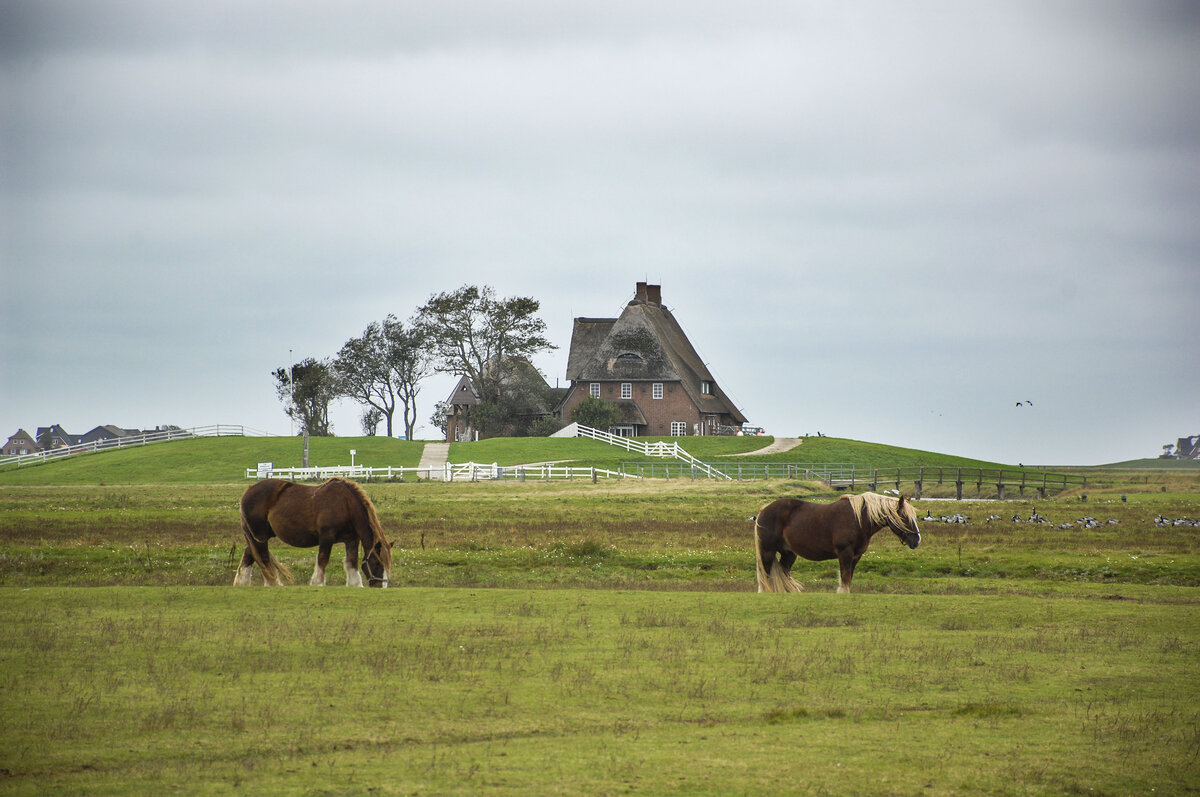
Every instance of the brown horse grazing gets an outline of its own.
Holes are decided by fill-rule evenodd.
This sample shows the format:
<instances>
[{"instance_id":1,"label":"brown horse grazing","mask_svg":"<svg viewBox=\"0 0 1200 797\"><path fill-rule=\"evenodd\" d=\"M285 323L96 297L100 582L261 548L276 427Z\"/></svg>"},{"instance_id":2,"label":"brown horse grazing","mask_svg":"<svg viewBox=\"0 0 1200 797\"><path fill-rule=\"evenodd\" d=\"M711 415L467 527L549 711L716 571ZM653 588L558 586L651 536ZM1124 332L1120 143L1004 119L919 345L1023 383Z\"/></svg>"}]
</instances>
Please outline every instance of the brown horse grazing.
<instances>
[{"instance_id":1,"label":"brown horse grazing","mask_svg":"<svg viewBox=\"0 0 1200 797\"><path fill-rule=\"evenodd\" d=\"M284 543L298 547L318 547L317 562L310 584L325 586L325 571L334 543L344 543L346 552L344 563L348 586L364 586L358 571L359 543L365 554L362 570L370 587L388 587L392 562L390 545L385 538L372 503L365 493L356 483L340 478L332 478L317 487L272 479L256 482L245 491L241 503L241 526L247 543L234 582L235 586L250 585L254 563L259 564L266 585L280 585L293 580L291 571L268 550L269 539L276 536Z\"/></svg>"},{"instance_id":2,"label":"brown horse grazing","mask_svg":"<svg viewBox=\"0 0 1200 797\"><path fill-rule=\"evenodd\" d=\"M848 593L855 566L869 546L872 536L888 527L913 550L920 544L920 537L915 510L905 496L898 499L872 493L848 495L828 504L811 503L792 498L781 498L763 508L755 519L755 533L758 592L799 592L803 587L789 575L797 556L813 561L822 561L836 558L841 566L838 593Z\"/></svg>"}]
</instances>

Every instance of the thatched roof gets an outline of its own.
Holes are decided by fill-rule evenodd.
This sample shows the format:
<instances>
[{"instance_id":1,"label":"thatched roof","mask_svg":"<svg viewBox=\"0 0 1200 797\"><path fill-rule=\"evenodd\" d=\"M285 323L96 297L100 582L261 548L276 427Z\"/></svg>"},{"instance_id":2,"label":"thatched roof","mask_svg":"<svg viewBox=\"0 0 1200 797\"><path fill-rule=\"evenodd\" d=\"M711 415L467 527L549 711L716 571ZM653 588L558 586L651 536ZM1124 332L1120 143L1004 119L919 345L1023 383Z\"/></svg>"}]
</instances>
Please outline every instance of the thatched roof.
<instances>
[{"instance_id":1,"label":"thatched roof","mask_svg":"<svg viewBox=\"0 0 1200 797\"><path fill-rule=\"evenodd\" d=\"M566 379L577 382L622 380L627 381L679 382L703 414L729 414L737 424L746 420L719 387L670 310L662 305L655 285L647 294L642 283L638 285L638 295L616 319L576 318L568 360ZM711 385L711 394L701 390L704 383Z\"/></svg>"}]
</instances>

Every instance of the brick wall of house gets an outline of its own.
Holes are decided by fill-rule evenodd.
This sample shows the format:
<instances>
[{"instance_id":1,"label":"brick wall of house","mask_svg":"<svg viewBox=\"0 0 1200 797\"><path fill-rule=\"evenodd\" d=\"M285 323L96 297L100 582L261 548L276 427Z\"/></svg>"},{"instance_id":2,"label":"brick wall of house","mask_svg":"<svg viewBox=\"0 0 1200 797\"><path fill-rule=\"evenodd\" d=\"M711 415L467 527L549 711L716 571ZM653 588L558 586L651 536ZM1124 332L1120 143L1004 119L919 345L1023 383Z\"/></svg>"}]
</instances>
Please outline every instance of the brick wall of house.
<instances>
[{"instance_id":1,"label":"brick wall of house","mask_svg":"<svg viewBox=\"0 0 1200 797\"><path fill-rule=\"evenodd\" d=\"M648 422L648 428L638 432L647 436L670 436L672 422L682 422L686 424L686 435L693 435L697 424L701 421L699 411L679 382L664 382L663 399L653 399L652 382L632 382L632 400L638 405ZM563 419L569 419L571 411L589 395L589 382L580 382L565 404L563 410ZM619 401L621 381L609 382L601 382L600 399L614 402Z\"/></svg>"}]
</instances>

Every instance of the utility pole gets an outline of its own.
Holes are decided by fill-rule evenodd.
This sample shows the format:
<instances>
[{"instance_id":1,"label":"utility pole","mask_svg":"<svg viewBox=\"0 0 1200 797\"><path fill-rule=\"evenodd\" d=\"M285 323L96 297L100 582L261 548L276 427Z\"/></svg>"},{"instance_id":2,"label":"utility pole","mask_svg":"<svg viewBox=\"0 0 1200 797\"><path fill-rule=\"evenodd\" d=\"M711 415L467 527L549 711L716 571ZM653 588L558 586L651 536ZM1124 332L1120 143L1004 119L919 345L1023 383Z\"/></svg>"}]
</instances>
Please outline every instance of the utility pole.
<instances>
[{"instance_id":1,"label":"utility pole","mask_svg":"<svg viewBox=\"0 0 1200 797\"><path fill-rule=\"evenodd\" d=\"M289 347L289 392L290 396L289 417L289 436L294 436L294 423L295 405L294 382L294 367L293 350Z\"/></svg>"}]
</instances>

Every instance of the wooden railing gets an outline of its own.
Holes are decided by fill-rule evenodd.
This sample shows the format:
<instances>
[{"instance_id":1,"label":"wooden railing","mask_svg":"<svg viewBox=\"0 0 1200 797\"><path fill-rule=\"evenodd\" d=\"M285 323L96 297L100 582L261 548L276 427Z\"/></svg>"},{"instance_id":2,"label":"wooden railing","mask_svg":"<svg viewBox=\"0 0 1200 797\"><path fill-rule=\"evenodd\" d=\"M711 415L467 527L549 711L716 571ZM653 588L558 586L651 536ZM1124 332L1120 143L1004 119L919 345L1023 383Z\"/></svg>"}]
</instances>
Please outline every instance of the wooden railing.
<instances>
[{"instance_id":1,"label":"wooden railing","mask_svg":"<svg viewBox=\"0 0 1200 797\"><path fill-rule=\"evenodd\" d=\"M715 472L728 479L740 481L770 479L774 478L824 482L856 480L861 484L864 475L871 472L869 467L847 463L791 463L743 461L731 463L727 462L706 462L704 471L682 462L648 462L628 461L621 463L621 471L626 474L649 478L694 478L698 475L710 476L710 472Z\"/></svg>"},{"instance_id":2,"label":"wooden railing","mask_svg":"<svg viewBox=\"0 0 1200 797\"><path fill-rule=\"evenodd\" d=\"M549 464L537 465L505 466L470 462L457 464L449 463L442 467L385 467L349 466L266 468L246 468L246 479L278 478L295 481L321 481L334 477L368 481L373 480L404 480L407 476L427 480L450 481L470 481L513 480L518 481L587 480L637 478L628 474L592 467L575 467Z\"/></svg>"},{"instance_id":3,"label":"wooden railing","mask_svg":"<svg viewBox=\"0 0 1200 797\"><path fill-rule=\"evenodd\" d=\"M651 457L678 459L686 463L694 472L699 471L711 478L731 479L728 475L695 458L675 442L667 443L662 441L649 443L630 438L615 435L576 423L576 436L593 439Z\"/></svg>"},{"instance_id":4,"label":"wooden railing","mask_svg":"<svg viewBox=\"0 0 1200 797\"><path fill-rule=\"evenodd\" d=\"M273 436L272 434L240 425L210 425L187 429L173 428L153 431L131 436L110 438L0 459L0 469L7 467L21 467L38 464L76 455L196 437L225 436Z\"/></svg>"},{"instance_id":5,"label":"wooden railing","mask_svg":"<svg viewBox=\"0 0 1200 797\"><path fill-rule=\"evenodd\" d=\"M872 469L869 473L838 480L834 486L843 486L853 489L858 486L867 487L876 492L880 485L893 485L899 491L905 485L913 485L913 498L920 498L925 486L931 484L954 484L957 499L961 500L964 485L973 485L978 489L996 487L998 500L1004 500L1009 489L1016 488L1023 497L1026 489L1034 489L1039 497L1046 497L1049 491L1060 491L1078 487L1087 488L1087 480L1085 475L1056 473L1022 468L961 468L938 466L910 466Z\"/></svg>"}]
</instances>

